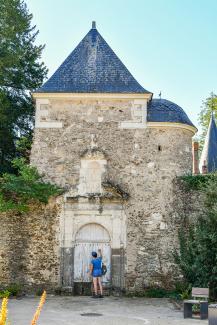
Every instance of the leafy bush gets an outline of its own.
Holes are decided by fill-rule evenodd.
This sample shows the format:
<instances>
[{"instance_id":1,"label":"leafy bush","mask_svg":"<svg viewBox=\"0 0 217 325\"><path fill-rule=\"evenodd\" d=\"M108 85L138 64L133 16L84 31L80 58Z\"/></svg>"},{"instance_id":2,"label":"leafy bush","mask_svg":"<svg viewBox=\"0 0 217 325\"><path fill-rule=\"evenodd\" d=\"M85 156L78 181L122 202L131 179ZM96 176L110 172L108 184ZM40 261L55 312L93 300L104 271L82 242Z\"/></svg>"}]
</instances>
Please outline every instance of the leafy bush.
<instances>
[{"instance_id":1,"label":"leafy bush","mask_svg":"<svg viewBox=\"0 0 217 325\"><path fill-rule=\"evenodd\" d=\"M21 285L16 283L14 283L10 284L7 288L7 289L10 293L10 296L18 296L21 292Z\"/></svg>"},{"instance_id":2,"label":"leafy bush","mask_svg":"<svg viewBox=\"0 0 217 325\"><path fill-rule=\"evenodd\" d=\"M195 313L195 314L200 313L200 305L198 304L193 304L192 307L192 312Z\"/></svg>"},{"instance_id":3,"label":"leafy bush","mask_svg":"<svg viewBox=\"0 0 217 325\"><path fill-rule=\"evenodd\" d=\"M180 295L181 300L189 299L191 297L191 293L192 287L190 283L188 286L188 287L181 292Z\"/></svg>"},{"instance_id":4,"label":"leafy bush","mask_svg":"<svg viewBox=\"0 0 217 325\"><path fill-rule=\"evenodd\" d=\"M146 289L144 295L145 297L154 298L163 298L168 296L168 292L165 289L161 288L148 288L150 289Z\"/></svg>"},{"instance_id":5,"label":"leafy bush","mask_svg":"<svg viewBox=\"0 0 217 325\"><path fill-rule=\"evenodd\" d=\"M22 289L20 284L14 283L13 283L9 285L5 288L1 290L0 291L0 298L7 298L13 296L17 296L21 293Z\"/></svg>"},{"instance_id":6,"label":"leafy bush","mask_svg":"<svg viewBox=\"0 0 217 325\"><path fill-rule=\"evenodd\" d=\"M198 287L210 287L210 294L211 298L217 298L217 223L217 179L216 175L212 175L203 187L200 188L205 198L201 207L201 213L194 224L189 222L189 225L180 229L179 238L180 248L174 255L175 259L181 270L187 282L193 286Z\"/></svg>"},{"instance_id":7,"label":"leafy bush","mask_svg":"<svg viewBox=\"0 0 217 325\"><path fill-rule=\"evenodd\" d=\"M175 291L180 294L181 294L187 290L189 290L189 283L188 283L184 281L179 281L175 283Z\"/></svg>"},{"instance_id":8,"label":"leafy bush","mask_svg":"<svg viewBox=\"0 0 217 325\"><path fill-rule=\"evenodd\" d=\"M160 287L156 288L151 288L145 289L143 296L145 297L152 298L167 298L176 299L176 300L180 299L180 297L179 293L175 290L167 290L163 288L159 288Z\"/></svg>"},{"instance_id":9,"label":"leafy bush","mask_svg":"<svg viewBox=\"0 0 217 325\"><path fill-rule=\"evenodd\" d=\"M13 210L22 212L28 210L28 204L33 201L44 203L47 203L49 198L52 196L57 195L63 192L61 189L54 185L49 183L45 183L42 178L39 174L36 168L25 163L25 159L22 158L18 159L18 158L13 160L13 167L17 169L17 174L8 174L10 173L3 174L2 178L0 178L0 212L5 212L9 210Z\"/></svg>"},{"instance_id":10,"label":"leafy bush","mask_svg":"<svg viewBox=\"0 0 217 325\"><path fill-rule=\"evenodd\" d=\"M200 190L211 180L216 177L217 177L216 173L212 173L214 174L207 174L189 175L181 176L180 179L184 181L186 187L190 190Z\"/></svg>"},{"instance_id":11,"label":"leafy bush","mask_svg":"<svg viewBox=\"0 0 217 325\"><path fill-rule=\"evenodd\" d=\"M3 290L5 291L0 291L0 298L8 298L11 294L12 293L8 290Z\"/></svg>"}]
</instances>

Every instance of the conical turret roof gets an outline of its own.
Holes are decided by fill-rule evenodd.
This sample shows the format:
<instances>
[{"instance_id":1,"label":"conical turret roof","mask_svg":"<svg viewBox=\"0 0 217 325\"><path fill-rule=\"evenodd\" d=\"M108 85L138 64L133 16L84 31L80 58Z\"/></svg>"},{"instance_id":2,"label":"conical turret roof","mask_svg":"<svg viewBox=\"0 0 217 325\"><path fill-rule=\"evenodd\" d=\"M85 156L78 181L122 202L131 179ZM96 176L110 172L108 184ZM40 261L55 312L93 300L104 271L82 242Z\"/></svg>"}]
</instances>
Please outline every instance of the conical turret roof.
<instances>
[{"instance_id":1,"label":"conical turret roof","mask_svg":"<svg viewBox=\"0 0 217 325\"><path fill-rule=\"evenodd\" d=\"M102 37L93 24L92 28L79 44L51 77L37 92L61 92L84 93L150 93L141 86L134 78L125 66Z\"/></svg>"},{"instance_id":2,"label":"conical turret roof","mask_svg":"<svg viewBox=\"0 0 217 325\"><path fill-rule=\"evenodd\" d=\"M201 156L199 167L201 172L203 172L203 166L205 166L206 170L208 173L213 172L217 170L217 130L215 121L213 113L212 113L205 141Z\"/></svg>"}]
</instances>

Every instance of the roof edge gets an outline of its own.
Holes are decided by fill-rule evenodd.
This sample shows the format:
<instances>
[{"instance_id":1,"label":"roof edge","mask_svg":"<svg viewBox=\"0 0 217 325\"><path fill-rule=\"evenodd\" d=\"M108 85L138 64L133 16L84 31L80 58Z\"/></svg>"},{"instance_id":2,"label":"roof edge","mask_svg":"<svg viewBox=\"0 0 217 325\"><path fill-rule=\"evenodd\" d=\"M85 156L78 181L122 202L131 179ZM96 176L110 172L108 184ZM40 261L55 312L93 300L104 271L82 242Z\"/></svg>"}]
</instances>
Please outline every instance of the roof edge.
<instances>
[{"instance_id":1,"label":"roof edge","mask_svg":"<svg viewBox=\"0 0 217 325\"><path fill-rule=\"evenodd\" d=\"M198 129L194 126L188 125L188 124L172 122L147 122L147 127L154 128L160 127L177 128L185 129L192 132L195 135L197 133Z\"/></svg>"},{"instance_id":2,"label":"roof edge","mask_svg":"<svg viewBox=\"0 0 217 325\"><path fill-rule=\"evenodd\" d=\"M64 93L60 92L58 93L46 92L48 93L42 92L32 92L32 97L36 99L39 98L95 98L101 98L128 99L133 99L135 98L144 99L150 100L154 94L150 93Z\"/></svg>"}]
</instances>

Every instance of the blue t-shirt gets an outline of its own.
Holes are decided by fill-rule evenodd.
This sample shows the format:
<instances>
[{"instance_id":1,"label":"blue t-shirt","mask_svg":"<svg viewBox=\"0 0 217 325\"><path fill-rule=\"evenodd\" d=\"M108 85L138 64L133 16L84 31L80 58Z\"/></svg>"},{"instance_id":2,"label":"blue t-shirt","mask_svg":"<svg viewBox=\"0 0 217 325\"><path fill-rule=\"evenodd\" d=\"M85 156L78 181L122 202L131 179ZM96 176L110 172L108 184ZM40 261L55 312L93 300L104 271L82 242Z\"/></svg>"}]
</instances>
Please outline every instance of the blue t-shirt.
<instances>
[{"instance_id":1,"label":"blue t-shirt","mask_svg":"<svg viewBox=\"0 0 217 325\"><path fill-rule=\"evenodd\" d=\"M102 276L102 257L97 257L99 258L92 259L91 263L93 266L93 268L92 275L96 277Z\"/></svg>"}]
</instances>

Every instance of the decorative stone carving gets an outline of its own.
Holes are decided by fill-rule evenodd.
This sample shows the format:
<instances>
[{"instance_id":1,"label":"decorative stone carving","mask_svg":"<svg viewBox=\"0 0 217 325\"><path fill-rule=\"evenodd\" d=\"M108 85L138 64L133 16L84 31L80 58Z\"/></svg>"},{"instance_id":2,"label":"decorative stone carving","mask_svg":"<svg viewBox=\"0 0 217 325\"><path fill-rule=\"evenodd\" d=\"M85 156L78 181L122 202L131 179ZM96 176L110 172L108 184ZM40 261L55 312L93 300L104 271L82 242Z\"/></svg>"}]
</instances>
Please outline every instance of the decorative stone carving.
<instances>
[{"instance_id":1,"label":"decorative stone carving","mask_svg":"<svg viewBox=\"0 0 217 325\"><path fill-rule=\"evenodd\" d=\"M48 99L38 99L36 103L36 110L35 127L38 128L62 128L63 125L62 122L54 120L52 120L50 108L50 103Z\"/></svg>"},{"instance_id":2,"label":"decorative stone carving","mask_svg":"<svg viewBox=\"0 0 217 325\"><path fill-rule=\"evenodd\" d=\"M131 117L132 119L128 121L120 122L119 125L120 128L146 128L147 118L147 100L135 100L132 102L131 113Z\"/></svg>"},{"instance_id":3,"label":"decorative stone carving","mask_svg":"<svg viewBox=\"0 0 217 325\"><path fill-rule=\"evenodd\" d=\"M78 189L78 195L92 194L97 193L102 193L102 186L101 186L104 173L105 173L105 167L107 163L107 162L104 158L104 154L98 149L95 146L93 138L92 137L91 147L92 148L88 150L82 155L81 162L80 173Z\"/></svg>"}]
</instances>

